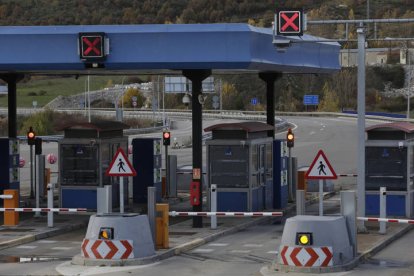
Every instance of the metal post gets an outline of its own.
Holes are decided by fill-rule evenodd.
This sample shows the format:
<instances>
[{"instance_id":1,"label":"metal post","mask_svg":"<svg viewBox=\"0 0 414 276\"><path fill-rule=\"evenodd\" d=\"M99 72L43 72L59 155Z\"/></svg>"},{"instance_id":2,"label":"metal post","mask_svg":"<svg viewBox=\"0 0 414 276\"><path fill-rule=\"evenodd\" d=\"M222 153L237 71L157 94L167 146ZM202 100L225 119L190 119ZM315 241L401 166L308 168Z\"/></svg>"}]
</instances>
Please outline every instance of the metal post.
<instances>
[{"instance_id":1,"label":"metal post","mask_svg":"<svg viewBox=\"0 0 414 276\"><path fill-rule=\"evenodd\" d=\"M357 211L359 217L365 217L365 31L362 22L360 26L357 30L358 38L358 75L357 88L358 92L357 99L358 123L358 144L357 181L357 192L358 190L357 199L358 206ZM366 230L364 221L358 221L358 231L365 232Z\"/></svg>"},{"instance_id":2,"label":"metal post","mask_svg":"<svg viewBox=\"0 0 414 276\"><path fill-rule=\"evenodd\" d=\"M19 78L15 75L10 75L9 77L5 79L7 81L8 85L8 137L11 138L16 138L17 136L17 94L16 83L18 79Z\"/></svg>"},{"instance_id":3,"label":"metal post","mask_svg":"<svg viewBox=\"0 0 414 276\"><path fill-rule=\"evenodd\" d=\"M341 202L341 215L345 217L347 224L348 231L350 239L350 243L353 247L353 256L356 257L357 255L357 238L356 215L356 196L355 191L342 191L340 192Z\"/></svg>"},{"instance_id":4,"label":"metal post","mask_svg":"<svg viewBox=\"0 0 414 276\"><path fill-rule=\"evenodd\" d=\"M169 176L168 159L168 147L166 144L165 149L165 188L166 190L165 193L167 199L169 196Z\"/></svg>"},{"instance_id":5,"label":"metal post","mask_svg":"<svg viewBox=\"0 0 414 276\"><path fill-rule=\"evenodd\" d=\"M293 202L293 191L292 174L292 160L291 151L291 147L289 147L288 150L288 175L288 196L289 202Z\"/></svg>"},{"instance_id":6,"label":"metal post","mask_svg":"<svg viewBox=\"0 0 414 276\"><path fill-rule=\"evenodd\" d=\"M47 207L51 209L52 207L53 209L53 204L54 188L54 184L49 183L47 186ZM47 217L47 221L48 227L53 227L53 212L48 212Z\"/></svg>"},{"instance_id":7,"label":"metal post","mask_svg":"<svg viewBox=\"0 0 414 276\"><path fill-rule=\"evenodd\" d=\"M90 76L88 75L87 81L88 80L87 84L88 88L88 94L87 92L88 98L88 121L90 124L91 120L91 112L90 107L91 109L90 103L91 105L90 98Z\"/></svg>"},{"instance_id":8,"label":"metal post","mask_svg":"<svg viewBox=\"0 0 414 276\"><path fill-rule=\"evenodd\" d=\"M323 216L323 179L319 179L319 216Z\"/></svg>"},{"instance_id":9,"label":"metal post","mask_svg":"<svg viewBox=\"0 0 414 276\"><path fill-rule=\"evenodd\" d=\"M148 213L148 217L150 228L152 233L152 237L155 244L156 232L156 187L148 187L147 194L148 202L147 200L148 208L147 206Z\"/></svg>"},{"instance_id":10,"label":"metal post","mask_svg":"<svg viewBox=\"0 0 414 276\"><path fill-rule=\"evenodd\" d=\"M121 176L120 179L120 188L119 186L120 192L120 213L124 213L124 177Z\"/></svg>"},{"instance_id":11,"label":"metal post","mask_svg":"<svg viewBox=\"0 0 414 276\"><path fill-rule=\"evenodd\" d=\"M31 189L30 194L30 198L33 199L34 197L34 175L33 171L34 171L33 152L33 145L30 145L30 185Z\"/></svg>"},{"instance_id":12,"label":"metal post","mask_svg":"<svg viewBox=\"0 0 414 276\"><path fill-rule=\"evenodd\" d=\"M35 191L36 203L36 208L40 208L40 181L38 181L38 175L39 177L40 172L37 171L40 166L36 166L37 165L39 164L40 155L35 155ZM39 217L41 216L40 212L36 211L34 217Z\"/></svg>"},{"instance_id":13,"label":"metal post","mask_svg":"<svg viewBox=\"0 0 414 276\"><path fill-rule=\"evenodd\" d=\"M217 185L215 184L211 184L211 195L210 193L211 207L210 205L211 212L217 212ZM214 214L212 217L211 215L211 229L216 229L217 227L217 218Z\"/></svg>"},{"instance_id":14,"label":"metal post","mask_svg":"<svg viewBox=\"0 0 414 276\"><path fill-rule=\"evenodd\" d=\"M296 190L296 215L305 215L305 191L303 190Z\"/></svg>"},{"instance_id":15,"label":"metal post","mask_svg":"<svg viewBox=\"0 0 414 276\"><path fill-rule=\"evenodd\" d=\"M379 193L380 201L380 218L386 218L386 187L380 187L380 195ZM379 222L379 227L380 225L379 232L381 234L386 234L386 222Z\"/></svg>"}]
</instances>

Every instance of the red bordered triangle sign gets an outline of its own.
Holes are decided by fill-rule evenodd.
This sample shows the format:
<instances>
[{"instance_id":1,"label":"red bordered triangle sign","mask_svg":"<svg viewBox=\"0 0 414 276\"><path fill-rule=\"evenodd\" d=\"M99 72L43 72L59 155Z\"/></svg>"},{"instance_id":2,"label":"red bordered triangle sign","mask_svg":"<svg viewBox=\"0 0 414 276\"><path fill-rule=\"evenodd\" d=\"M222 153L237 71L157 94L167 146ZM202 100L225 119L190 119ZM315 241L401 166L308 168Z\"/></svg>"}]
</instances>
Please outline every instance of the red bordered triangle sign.
<instances>
[{"instance_id":1,"label":"red bordered triangle sign","mask_svg":"<svg viewBox=\"0 0 414 276\"><path fill-rule=\"evenodd\" d=\"M136 176L136 172L135 170L129 161L129 160L122 149L123 148L118 148L118 149L112 160L110 165L106 171L106 175L109 176Z\"/></svg>"},{"instance_id":2,"label":"red bordered triangle sign","mask_svg":"<svg viewBox=\"0 0 414 276\"><path fill-rule=\"evenodd\" d=\"M337 179L337 175L326 156L322 150L319 150L319 151L305 175L306 180L307 179Z\"/></svg>"}]
</instances>

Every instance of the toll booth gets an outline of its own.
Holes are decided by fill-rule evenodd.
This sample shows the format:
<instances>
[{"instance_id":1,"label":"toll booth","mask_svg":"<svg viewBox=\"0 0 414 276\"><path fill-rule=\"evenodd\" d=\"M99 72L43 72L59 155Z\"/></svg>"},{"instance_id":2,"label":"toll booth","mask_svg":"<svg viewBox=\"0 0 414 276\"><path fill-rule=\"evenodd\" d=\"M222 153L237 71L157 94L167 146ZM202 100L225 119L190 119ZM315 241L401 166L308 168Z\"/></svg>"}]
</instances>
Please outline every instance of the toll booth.
<instances>
[{"instance_id":1,"label":"toll booth","mask_svg":"<svg viewBox=\"0 0 414 276\"><path fill-rule=\"evenodd\" d=\"M267 131L272 130L273 127L261 122L243 122L241 123L227 123L214 125L205 129L206 132L212 131L212 139L206 141L207 175L207 179L209 188L213 184L217 184L217 211L258 211L268 208L272 208L273 198L273 186L272 147L273 139L267 136Z\"/></svg>"},{"instance_id":2,"label":"toll booth","mask_svg":"<svg viewBox=\"0 0 414 276\"><path fill-rule=\"evenodd\" d=\"M18 140L14 138L0 138L0 194L3 194L3 191L7 189L20 189L19 166L20 155L19 144ZM0 200L0 206L3 206L3 200Z\"/></svg>"},{"instance_id":3,"label":"toll booth","mask_svg":"<svg viewBox=\"0 0 414 276\"><path fill-rule=\"evenodd\" d=\"M366 129L367 134L366 149L366 173L365 178L366 200L366 215L379 215L379 191L380 187L386 187L387 216L401 216L411 218L414 214L414 190L413 186L414 168L414 124L406 122L395 122L371 126Z\"/></svg>"},{"instance_id":4,"label":"toll booth","mask_svg":"<svg viewBox=\"0 0 414 276\"><path fill-rule=\"evenodd\" d=\"M70 124L60 129L64 131L64 138L59 141L59 178L60 206L64 208L80 208L97 209L97 188L107 185L112 185L112 206L119 206L119 177L107 177L105 173L118 149L122 148L126 153L128 148L128 138L123 135L123 129L130 128L125 124L114 121L98 121L89 123L80 123ZM127 189L128 185L126 180L124 186L126 190L125 195L128 194Z\"/></svg>"}]
</instances>

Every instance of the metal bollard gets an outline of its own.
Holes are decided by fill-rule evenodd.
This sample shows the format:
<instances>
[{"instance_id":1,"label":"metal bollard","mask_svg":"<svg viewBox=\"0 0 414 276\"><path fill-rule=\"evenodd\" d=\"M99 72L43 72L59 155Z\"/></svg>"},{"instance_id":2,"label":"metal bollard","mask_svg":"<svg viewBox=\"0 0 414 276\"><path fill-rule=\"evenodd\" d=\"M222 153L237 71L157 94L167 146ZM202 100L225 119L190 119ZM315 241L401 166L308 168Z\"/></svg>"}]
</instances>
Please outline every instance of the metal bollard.
<instances>
[{"instance_id":1,"label":"metal bollard","mask_svg":"<svg viewBox=\"0 0 414 276\"><path fill-rule=\"evenodd\" d=\"M303 190L296 190L296 215L305 215L305 191Z\"/></svg>"},{"instance_id":2,"label":"metal bollard","mask_svg":"<svg viewBox=\"0 0 414 276\"><path fill-rule=\"evenodd\" d=\"M4 199L4 207L7 208L18 208L19 200L19 195L18 190L15 190L11 189L9 190L4 190L3 192L4 194L2 198ZM19 223L19 213L14 211L5 211L4 214L4 225L7 226L17 226Z\"/></svg>"},{"instance_id":3,"label":"metal bollard","mask_svg":"<svg viewBox=\"0 0 414 276\"><path fill-rule=\"evenodd\" d=\"M49 208L53 208L54 195L54 191L55 185L51 183L50 182L47 186L47 207ZM47 217L47 221L48 227L53 227L53 212L48 212Z\"/></svg>"},{"instance_id":4,"label":"metal bollard","mask_svg":"<svg viewBox=\"0 0 414 276\"><path fill-rule=\"evenodd\" d=\"M386 218L386 187L380 187L380 195L379 193L380 201L380 218ZM379 227L380 225L379 232L381 234L386 234L386 222L379 222Z\"/></svg>"},{"instance_id":5,"label":"metal bollard","mask_svg":"<svg viewBox=\"0 0 414 276\"><path fill-rule=\"evenodd\" d=\"M211 184L211 193L210 197L211 201L211 212L217 212L217 185L215 184ZM211 215L211 229L216 229L217 227L217 216L213 215L212 217Z\"/></svg>"},{"instance_id":6,"label":"metal bollard","mask_svg":"<svg viewBox=\"0 0 414 276\"><path fill-rule=\"evenodd\" d=\"M150 228L152 233L152 237L155 245L156 237L156 187L148 187L147 191L148 199L148 208L147 206L148 213L148 217Z\"/></svg>"}]
</instances>

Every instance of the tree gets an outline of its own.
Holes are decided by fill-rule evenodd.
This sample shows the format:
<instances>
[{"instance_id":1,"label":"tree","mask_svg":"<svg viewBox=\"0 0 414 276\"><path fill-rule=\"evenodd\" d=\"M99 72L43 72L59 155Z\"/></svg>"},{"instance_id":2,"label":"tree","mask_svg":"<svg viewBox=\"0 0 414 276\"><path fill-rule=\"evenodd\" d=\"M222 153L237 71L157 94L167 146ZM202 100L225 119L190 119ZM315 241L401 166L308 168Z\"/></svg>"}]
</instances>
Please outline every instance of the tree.
<instances>
[{"instance_id":1,"label":"tree","mask_svg":"<svg viewBox=\"0 0 414 276\"><path fill-rule=\"evenodd\" d=\"M331 88L328 82L327 81L324 85L323 90L323 98L320 102L319 106L318 107L318 111L333 112L337 112L339 109L339 103L338 98L334 91Z\"/></svg>"},{"instance_id":2,"label":"tree","mask_svg":"<svg viewBox=\"0 0 414 276\"><path fill-rule=\"evenodd\" d=\"M121 97L121 101L123 101L123 106L126 107L133 107L132 101L132 97L136 97L137 99L137 107L139 108L143 107L146 101L146 98L138 89L134 88L129 88L124 94L122 98Z\"/></svg>"}]
</instances>

